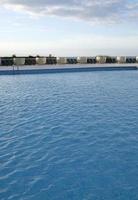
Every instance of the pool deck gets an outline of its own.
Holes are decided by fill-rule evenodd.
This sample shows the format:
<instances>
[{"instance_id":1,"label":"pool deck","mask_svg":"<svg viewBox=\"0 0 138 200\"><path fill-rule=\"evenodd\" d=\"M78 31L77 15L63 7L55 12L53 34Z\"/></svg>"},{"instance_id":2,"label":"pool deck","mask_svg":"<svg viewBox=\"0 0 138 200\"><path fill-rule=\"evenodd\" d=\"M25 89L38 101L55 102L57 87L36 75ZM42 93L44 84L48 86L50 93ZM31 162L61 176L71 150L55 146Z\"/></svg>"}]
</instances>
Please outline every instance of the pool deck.
<instances>
[{"instance_id":1,"label":"pool deck","mask_svg":"<svg viewBox=\"0 0 138 200\"><path fill-rule=\"evenodd\" d=\"M77 64L71 65L73 64L67 65L69 64L63 65L34 65L26 66L28 65L22 66L0 66L0 75L7 75L24 74L32 74L49 73L53 73L70 72L77 72L94 71L104 71L121 70L137 70L138 68L138 63L134 64Z\"/></svg>"}]
</instances>

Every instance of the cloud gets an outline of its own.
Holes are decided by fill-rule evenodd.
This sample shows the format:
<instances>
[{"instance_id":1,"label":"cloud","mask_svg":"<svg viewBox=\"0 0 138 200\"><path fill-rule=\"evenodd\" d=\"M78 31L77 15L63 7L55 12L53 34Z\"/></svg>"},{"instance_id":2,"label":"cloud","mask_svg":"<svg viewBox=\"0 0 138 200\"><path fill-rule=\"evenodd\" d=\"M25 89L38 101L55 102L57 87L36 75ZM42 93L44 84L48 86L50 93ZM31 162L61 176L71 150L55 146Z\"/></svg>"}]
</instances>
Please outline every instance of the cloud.
<instances>
[{"instance_id":1,"label":"cloud","mask_svg":"<svg viewBox=\"0 0 138 200\"><path fill-rule=\"evenodd\" d=\"M6 8L14 10L14 11L25 12L31 15L46 16L56 16L64 18L71 18L79 20L84 20L93 23L120 23L131 20L135 22L137 18L136 18L138 11L138 0L134 0L133 2L129 0L1 0L0 4L6 7Z\"/></svg>"}]
</instances>

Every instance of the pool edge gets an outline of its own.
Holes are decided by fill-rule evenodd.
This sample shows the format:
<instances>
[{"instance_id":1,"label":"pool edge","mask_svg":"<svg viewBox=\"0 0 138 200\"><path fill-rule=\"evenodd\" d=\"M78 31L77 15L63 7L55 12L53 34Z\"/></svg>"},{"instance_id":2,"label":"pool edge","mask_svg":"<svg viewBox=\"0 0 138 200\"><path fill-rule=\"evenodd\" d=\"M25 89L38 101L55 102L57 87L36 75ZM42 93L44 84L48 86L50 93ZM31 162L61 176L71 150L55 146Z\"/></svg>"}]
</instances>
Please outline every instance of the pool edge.
<instances>
[{"instance_id":1,"label":"pool edge","mask_svg":"<svg viewBox=\"0 0 138 200\"><path fill-rule=\"evenodd\" d=\"M29 68L29 67L26 69L14 69L12 66L11 69L7 69L1 70L0 68L0 75L14 75L31 74L36 74L53 73L61 73L78 72L83 72L100 71L111 71L128 70L138 70L138 66L106 66L108 67L104 66L100 66L96 67L69 67L63 68L65 67L55 68Z\"/></svg>"}]
</instances>

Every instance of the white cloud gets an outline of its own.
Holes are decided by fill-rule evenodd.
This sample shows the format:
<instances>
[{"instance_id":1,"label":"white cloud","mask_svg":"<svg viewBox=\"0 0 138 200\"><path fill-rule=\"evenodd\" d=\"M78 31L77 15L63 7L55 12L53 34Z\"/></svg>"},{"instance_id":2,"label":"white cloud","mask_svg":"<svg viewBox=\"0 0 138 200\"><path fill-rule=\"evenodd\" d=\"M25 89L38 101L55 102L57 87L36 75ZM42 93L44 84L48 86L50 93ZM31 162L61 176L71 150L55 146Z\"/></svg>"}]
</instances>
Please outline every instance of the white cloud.
<instances>
[{"instance_id":1,"label":"white cloud","mask_svg":"<svg viewBox=\"0 0 138 200\"><path fill-rule=\"evenodd\" d=\"M132 20L137 22L137 19L135 17L138 12L138 0L137 0L133 3L132 1L126 0L38 0L1 0L0 4L6 7L6 8L21 12L27 12L28 14L41 16L55 16L67 18L72 18L82 20L89 21L92 23L119 23L128 20Z\"/></svg>"}]
</instances>

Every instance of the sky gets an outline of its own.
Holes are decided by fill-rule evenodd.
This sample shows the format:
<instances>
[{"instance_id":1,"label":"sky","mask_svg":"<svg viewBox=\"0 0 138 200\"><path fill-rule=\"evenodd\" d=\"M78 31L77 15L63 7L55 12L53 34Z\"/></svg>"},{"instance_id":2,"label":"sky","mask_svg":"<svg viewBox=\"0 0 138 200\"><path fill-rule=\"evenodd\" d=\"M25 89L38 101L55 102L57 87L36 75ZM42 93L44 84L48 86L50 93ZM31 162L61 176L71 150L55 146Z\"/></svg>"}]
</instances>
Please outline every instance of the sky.
<instances>
[{"instance_id":1,"label":"sky","mask_svg":"<svg viewBox=\"0 0 138 200\"><path fill-rule=\"evenodd\" d=\"M46 56L50 54L58 56L85 56L108 55L138 55L138 0L0 0L0 56L10 56L14 54L18 56L25 55L39 55Z\"/></svg>"}]
</instances>

